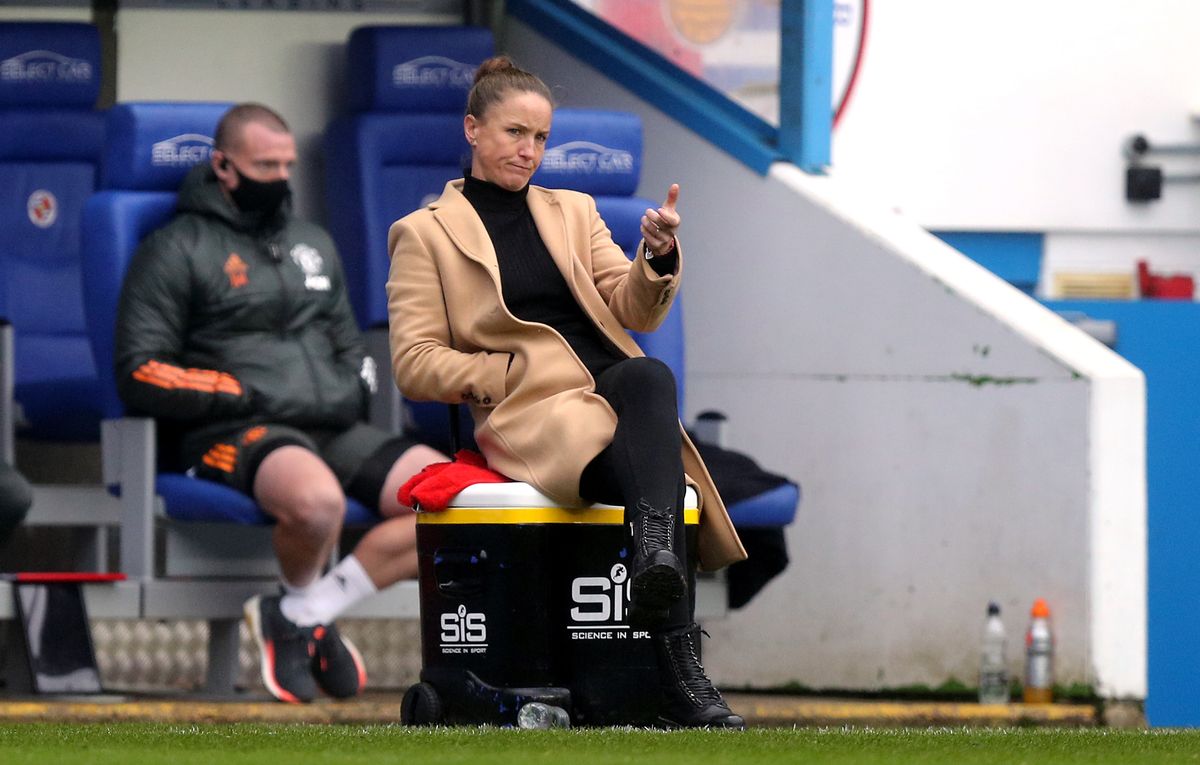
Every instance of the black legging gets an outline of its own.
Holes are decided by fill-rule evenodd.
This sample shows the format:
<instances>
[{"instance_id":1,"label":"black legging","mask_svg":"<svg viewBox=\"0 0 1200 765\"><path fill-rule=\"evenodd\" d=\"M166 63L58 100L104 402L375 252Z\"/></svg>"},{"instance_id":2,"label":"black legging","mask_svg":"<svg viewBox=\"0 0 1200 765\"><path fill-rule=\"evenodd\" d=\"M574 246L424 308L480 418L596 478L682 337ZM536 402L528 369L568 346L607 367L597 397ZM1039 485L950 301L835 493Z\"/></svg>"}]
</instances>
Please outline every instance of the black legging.
<instances>
[{"instance_id":1,"label":"black legging","mask_svg":"<svg viewBox=\"0 0 1200 765\"><path fill-rule=\"evenodd\" d=\"M587 465L580 478L580 495L589 501L620 505L626 508L626 528L636 511L640 499L657 509L671 509L675 514L674 551L685 569L689 571L683 522L684 472L681 454L682 440L677 411L677 397L675 379L669 367L657 359L640 357L620 361L596 376L596 392L612 406L617 416L617 425L612 442ZM691 623L693 588L689 587L689 597L683 598L672 607L663 629L668 630Z\"/></svg>"}]
</instances>

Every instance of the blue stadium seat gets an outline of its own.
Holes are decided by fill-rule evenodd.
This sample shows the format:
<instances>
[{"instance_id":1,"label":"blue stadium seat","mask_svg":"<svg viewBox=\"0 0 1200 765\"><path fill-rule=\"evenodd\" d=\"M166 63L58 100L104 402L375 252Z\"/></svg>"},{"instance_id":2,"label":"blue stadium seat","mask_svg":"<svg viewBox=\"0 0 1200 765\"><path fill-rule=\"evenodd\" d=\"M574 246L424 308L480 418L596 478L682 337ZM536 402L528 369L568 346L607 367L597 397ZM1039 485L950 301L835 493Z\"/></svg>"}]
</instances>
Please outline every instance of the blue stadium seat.
<instances>
[{"instance_id":1,"label":"blue stadium seat","mask_svg":"<svg viewBox=\"0 0 1200 765\"><path fill-rule=\"evenodd\" d=\"M470 155L461 127L468 94L477 66L494 53L491 31L472 27L428 27L368 26L354 30L347 44L347 91L350 112L332 121L325 134L326 204L329 214L329 228L342 257L350 298L361 327L368 330L385 329L388 321L385 288L390 261L386 240L391 223L439 196L447 181L460 177ZM429 445L444 451L451 449L444 408L421 403L405 406L411 422ZM469 417L464 409L461 415L466 433L470 433Z\"/></svg>"},{"instance_id":2,"label":"blue stadium seat","mask_svg":"<svg viewBox=\"0 0 1200 765\"><path fill-rule=\"evenodd\" d=\"M104 115L94 110L100 87L100 44L97 29L89 24L45 22L0 22L0 316L10 320L15 330L15 398L24 417L17 420L21 437L61 441L95 441L99 438L98 376L88 345L80 283L80 216L86 198L95 190L104 135Z\"/></svg>"},{"instance_id":3,"label":"blue stadium seat","mask_svg":"<svg viewBox=\"0 0 1200 765\"><path fill-rule=\"evenodd\" d=\"M758 528L772 528L785 526L793 523L801 495L799 486L793 483L787 483L750 498L730 504L727 509L731 519L737 529Z\"/></svg>"},{"instance_id":4,"label":"blue stadium seat","mask_svg":"<svg viewBox=\"0 0 1200 765\"><path fill-rule=\"evenodd\" d=\"M462 128L466 99L477 66L493 53L493 41L489 30L469 27L409 27L377 26L355 29L348 42L348 96L350 112L331 123L325 137L328 225L342 257L352 304L363 329L387 325L386 284L389 263L386 241L391 223L438 196L447 181L460 177L469 155Z\"/></svg>"},{"instance_id":5,"label":"blue stadium seat","mask_svg":"<svg viewBox=\"0 0 1200 765\"><path fill-rule=\"evenodd\" d=\"M550 137L542 164L532 180L536 185L580 191L591 195L615 242L632 259L641 240L640 219L647 208L658 208L662 202L635 196L641 173L642 131L640 118L632 113L588 109L560 108L555 111ZM665 362L672 370L678 384L680 413L684 412L685 366L682 299L678 295L670 312L660 327L653 333L629 332L646 354Z\"/></svg>"},{"instance_id":6,"label":"blue stadium seat","mask_svg":"<svg viewBox=\"0 0 1200 765\"><path fill-rule=\"evenodd\" d=\"M176 190L193 165L208 161L215 126L230 104L173 102L167 103L127 103L114 106L108 116L107 139L100 190L87 201L83 214L84 244L84 289L89 331L98 369L114 369L114 323L124 272L142 238L169 220L175 207ZM177 520L265 524L273 522L248 496L222 485L176 473L158 473L155 492L162 498L167 516ZM100 401L105 419L116 419L125 415L111 371L104 376ZM378 521L378 516L354 500L348 500L346 524L370 524Z\"/></svg>"}]
</instances>

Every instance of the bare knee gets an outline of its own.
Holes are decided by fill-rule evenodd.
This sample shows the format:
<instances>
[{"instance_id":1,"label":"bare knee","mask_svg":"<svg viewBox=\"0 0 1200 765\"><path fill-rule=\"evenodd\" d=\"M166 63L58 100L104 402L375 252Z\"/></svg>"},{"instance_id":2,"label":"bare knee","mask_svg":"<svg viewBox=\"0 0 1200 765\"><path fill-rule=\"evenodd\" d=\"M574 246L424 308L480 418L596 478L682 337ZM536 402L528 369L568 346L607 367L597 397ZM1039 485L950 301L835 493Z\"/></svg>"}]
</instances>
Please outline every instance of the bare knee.
<instances>
[{"instance_id":1,"label":"bare knee","mask_svg":"<svg viewBox=\"0 0 1200 765\"><path fill-rule=\"evenodd\" d=\"M437 450L425 445L415 445L406 450L390 469L382 487L379 499L380 513L387 517L411 511L411 509L401 505L397 497L397 491L407 480L430 464L449 461L449 458Z\"/></svg>"},{"instance_id":2,"label":"bare knee","mask_svg":"<svg viewBox=\"0 0 1200 765\"><path fill-rule=\"evenodd\" d=\"M276 506L268 510L274 515L281 526L292 529L306 536L325 537L339 530L345 511L345 498L337 482L328 484L300 486L286 498L281 498Z\"/></svg>"},{"instance_id":3,"label":"bare knee","mask_svg":"<svg viewBox=\"0 0 1200 765\"><path fill-rule=\"evenodd\" d=\"M338 481L328 466L313 453L300 447L288 446L274 451L264 459L255 478L254 489L255 497L266 512L275 518L281 528L309 537L327 537L339 530L345 511L345 497Z\"/></svg>"}]
</instances>

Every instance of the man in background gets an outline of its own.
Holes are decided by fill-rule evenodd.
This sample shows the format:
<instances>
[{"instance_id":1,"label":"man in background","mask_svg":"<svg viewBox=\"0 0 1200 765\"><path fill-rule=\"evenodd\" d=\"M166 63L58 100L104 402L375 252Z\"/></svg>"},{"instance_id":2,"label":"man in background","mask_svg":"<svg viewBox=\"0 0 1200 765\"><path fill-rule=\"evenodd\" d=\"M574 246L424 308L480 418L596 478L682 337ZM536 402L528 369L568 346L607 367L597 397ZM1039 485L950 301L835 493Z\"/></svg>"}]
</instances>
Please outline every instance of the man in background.
<instances>
[{"instance_id":1,"label":"man in background","mask_svg":"<svg viewBox=\"0 0 1200 765\"><path fill-rule=\"evenodd\" d=\"M297 156L295 140L282 116L260 104L240 104L226 113L218 125L210 164L195 167L181 186L175 218L143 241L128 270L119 305L116 339L116 372L121 396L131 410L154 417L179 434L176 452L188 472L247 493L276 521L273 540L282 575L280 595L255 597L245 604L246 619L261 651L263 683L276 698L290 702L310 702L319 689L338 699L356 695L367 680L362 659L350 641L340 636L333 619L354 602L379 588L416 575L415 516L395 498L400 485L424 466L447 458L408 436L384 431L362 422L377 379L349 304L340 261L327 231L291 214L289 179ZM376 510L386 519L368 532L351 554L322 576L341 531L347 495Z\"/></svg>"}]
</instances>

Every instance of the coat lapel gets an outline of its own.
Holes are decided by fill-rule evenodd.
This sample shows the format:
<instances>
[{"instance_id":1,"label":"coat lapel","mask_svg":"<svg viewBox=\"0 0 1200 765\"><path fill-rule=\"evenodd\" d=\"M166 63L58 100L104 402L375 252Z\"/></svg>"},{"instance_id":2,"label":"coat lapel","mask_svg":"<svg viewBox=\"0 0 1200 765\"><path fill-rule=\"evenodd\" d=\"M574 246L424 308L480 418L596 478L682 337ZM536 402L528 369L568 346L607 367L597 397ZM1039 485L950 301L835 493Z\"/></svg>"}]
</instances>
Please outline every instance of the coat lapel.
<instances>
[{"instance_id":1,"label":"coat lapel","mask_svg":"<svg viewBox=\"0 0 1200 765\"><path fill-rule=\"evenodd\" d=\"M471 204L461 192L463 181L459 180L447 183L442 196L431 205L434 215L458 248L465 256L483 265L498 281L498 264L494 247L481 220Z\"/></svg>"},{"instance_id":2,"label":"coat lapel","mask_svg":"<svg viewBox=\"0 0 1200 765\"><path fill-rule=\"evenodd\" d=\"M580 295L576 282L576 268L578 261L572 254L570 243L567 235L564 214L558 200L548 191L539 187L531 187L528 194L528 204L538 232L542 240L558 268L563 274L572 292L578 299Z\"/></svg>"},{"instance_id":3,"label":"coat lapel","mask_svg":"<svg viewBox=\"0 0 1200 765\"><path fill-rule=\"evenodd\" d=\"M539 234L559 269L563 274L572 293L598 331L619 348L633 356L643 355L636 344L625 332L619 330L619 324L595 287L588 267L574 251L567 233L566 216L561 202L551 191L533 186L529 193L529 206Z\"/></svg>"},{"instance_id":4,"label":"coat lapel","mask_svg":"<svg viewBox=\"0 0 1200 765\"><path fill-rule=\"evenodd\" d=\"M462 193L463 180L448 182L441 197L430 205L435 216L462 254L486 267L500 291L500 275L496 252L486 229L474 208ZM591 305L587 291L581 292L578 287L579 271L585 271L582 278L587 279L586 268L573 255L570 242L567 235L565 217L560 203L549 190L538 187L530 187L527 200L538 233L559 270L564 276L571 291L595 320L595 306Z\"/></svg>"}]
</instances>

